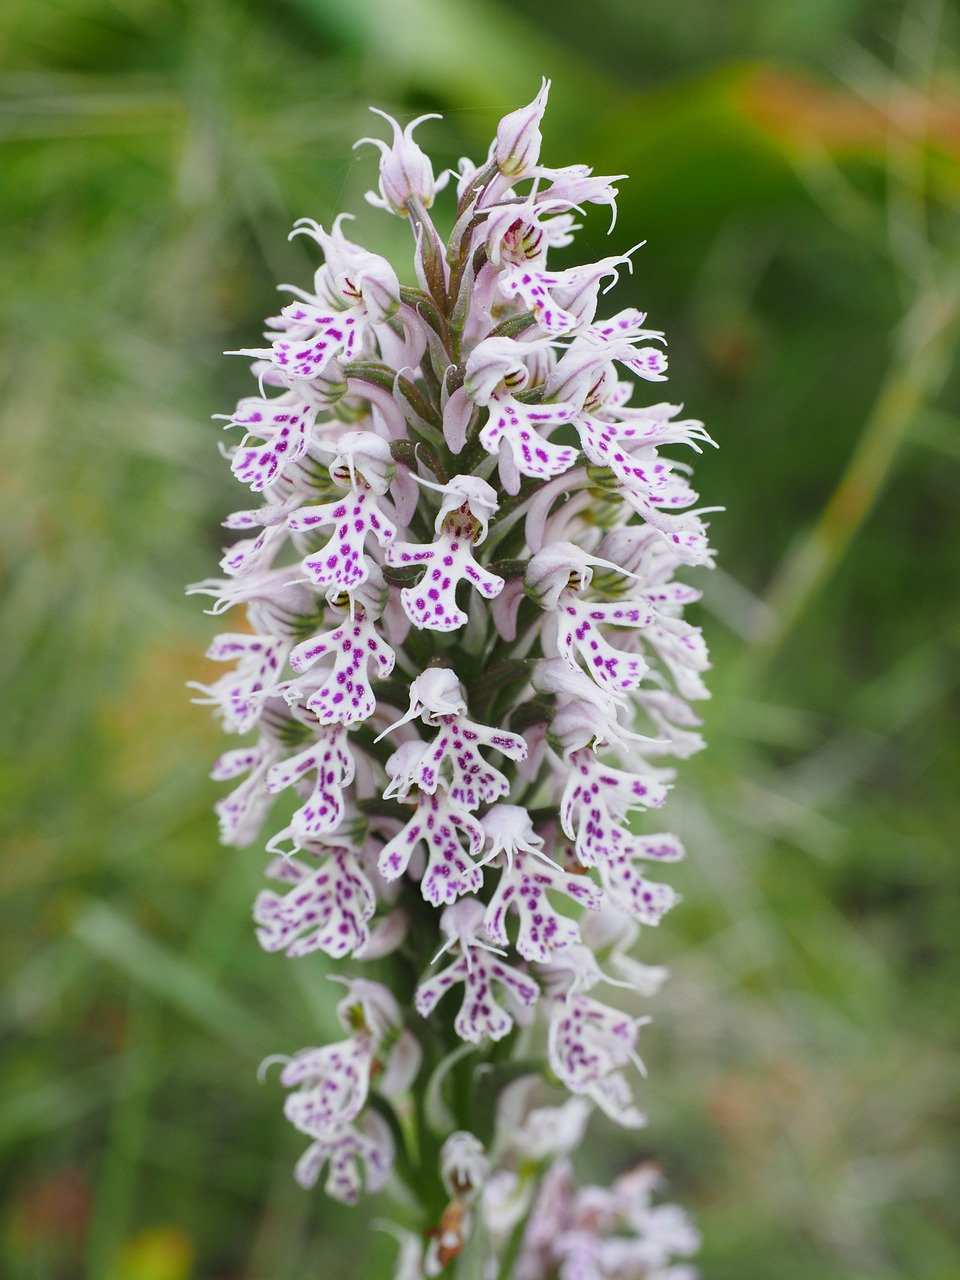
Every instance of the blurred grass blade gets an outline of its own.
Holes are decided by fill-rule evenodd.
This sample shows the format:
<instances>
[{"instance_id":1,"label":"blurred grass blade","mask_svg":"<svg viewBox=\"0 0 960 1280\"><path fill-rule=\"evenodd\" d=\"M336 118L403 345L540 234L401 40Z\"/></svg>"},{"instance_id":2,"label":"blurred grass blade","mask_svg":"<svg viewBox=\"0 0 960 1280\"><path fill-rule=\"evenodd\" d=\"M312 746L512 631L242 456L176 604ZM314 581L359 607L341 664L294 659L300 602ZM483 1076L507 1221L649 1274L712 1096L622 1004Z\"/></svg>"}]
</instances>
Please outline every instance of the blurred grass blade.
<instances>
[{"instance_id":1,"label":"blurred grass blade","mask_svg":"<svg viewBox=\"0 0 960 1280\"><path fill-rule=\"evenodd\" d=\"M99 955L114 964L144 988L210 1033L221 1037L249 1057L259 1058L276 1044L277 1033L256 1015L213 985L204 973L180 959L143 931L131 920L103 902L95 902L79 915L72 927L74 934Z\"/></svg>"},{"instance_id":2,"label":"blurred grass blade","mask_svg":"<svg viewBox=\"0 0 960 1280\"><path fill-rule=\"evenodd\" d=\"M845 471L816 523L784 558L765 599L774 622L748 658L753 679L757 678L834 572L886 484L911 426L927 403L940 390L950 370L960 322L960 271L954 269L931 293L922 295L903 324L901 349L890 376L879 395Z\"/></svg>"},{"instance_id":3,"label":"blurred grass blade","mask_svg":"<svg viewBox=\"0 0 960 1280\"><path fill-rule=\"evenodd\" d=\"M7 1146L36 1134L60 1131L70 1128L87 1115L108 1103L115 1094L112 1063L99 1063L87 1071L74 1073L62 1079L47 1081L32 1088L15 1090L0 1105L0 1147Z\"/></svg>"}]
</instances>

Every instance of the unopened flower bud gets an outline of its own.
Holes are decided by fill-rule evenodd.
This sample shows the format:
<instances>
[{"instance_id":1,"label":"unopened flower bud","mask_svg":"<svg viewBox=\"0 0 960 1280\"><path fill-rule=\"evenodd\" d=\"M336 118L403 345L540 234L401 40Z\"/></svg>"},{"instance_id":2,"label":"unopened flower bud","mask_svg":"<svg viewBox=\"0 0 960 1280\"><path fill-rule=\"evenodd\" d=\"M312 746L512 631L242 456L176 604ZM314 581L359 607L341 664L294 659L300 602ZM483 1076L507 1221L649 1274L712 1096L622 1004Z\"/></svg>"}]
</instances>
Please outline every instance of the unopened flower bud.
<instances>
[{"instance_id":1,"label":"unopened flower bud","mask_svg":"<svg viewBox=\"0 0 960 1280\"><path fill-rule=\"evenodd\" d=\"M513 1145L518 1152L531 1160L541 1160L567 1154L578 1147L583 1138L591 1110L589 1102L583 1098L572 1097L561 1107L546 1107L531 1111L513 1136Z\"/></svg>"},{"instance_id":2,"label":"unopened flower bud","mask_svg":"<svg viewBox=\"0 0 960 1280\"><path fill-rule=\"evenodd\" d=\"M463 687L454 671L444 667L427 668L410 686L410 704L416 715L426 713L429 722L435 722L435 717L439 716L463 714L467 708Z\"/></svg>"},{"instance_id":3,"label":"unopened flower bud","mask_svg":"<svg viewBox=\"0 0 960 1280\"><path fill-rule=\"evenodd\" d=\"M529 176L539 160L542 138L539 127L545 111L550 85L550 81L543 77L541 89L533 101L526 106L505 116L498 124L494 156L500 172L513 180Z\"/></svg>"},{"instance_id":4,"label":"unopened flower bud","mask_svg":"<svg viewBox=\"0 0 960 1280\"><path fill-rule=\"evenodd\" d=\"M441 1177L448 1194L468 1203L484 1184L489 1173L490 1163L482 1143L469 1131L456 1131L442 1145L440 1156L440 1167Z\"/></svg>"},{"instance_id":5,"label":"unopened flower bud","mask_svg":"<svg viewBox=\"0 0 960 1280\"><path fill-rule=\"evenodd\" d=\"M466 507L479 527L473 541L481 544L487 536L489 521L496 513L499 506L496 493L492 486L478 477L457 475L444 488L444 496L435 523L436 533L441 532L448 517Z\"/></svg>"},{"instance_id":6,"label":"unopened flower bud","mask_svg":"<svg viewBox=\"0 0 960 1280\"><path fill-rule=\"evenodd\" d=\"M400 301L400 289L398 277L386 259L372 253L360 252L345 270L340 272L336 278L337 287L345 300L352 303L362 302L372 323L383 323L398 312Z\"/></svg>"},{"instance_id":7,"label":"unopened flower bud","mask_svg":"<svg viewBox=\"0 0 960 1280\"><path fill-rule=\"evenodd\" d=\"M607 744L610 739L610 723L601 708L591 702L571 701L555 713L551 722L548 737L565 756L588 747L595 750Z\"/></svg>"},{"instance_id":8,"label":"unopened flower bud","mask_svg":"<svg viewBox=\"0 0 960 1280\"><path fill-rule=\"evenodd\" d=\"M337 1003L337 1014L344 1028L351 1032L369 1034L376 1045L392 1030L399 1031L402 1024L402 1018L398 1003L390 990L380 983L361 978L345 979L337 977L347 987L347 994Z\"/></svg>"},{"instance_id":9,"label":"unopened flower bud","mask_svg":"<svg viewBox=\"0 0 960 1280\"><path fill-rule=\"evenodd\" d=\"M446 185L449 174L444 174L439 181L435 180L430 160L413 139L413 129L425 120L442 118L433 113L420 116L401 131L398 122L386 113L372 106L371 111L385 119L392 126L394 135L392 146L377 138L361 138L354 146L369 143L379 148L381 155L379 170L379 198L371 191L365 195L369 203L404 217L408 215L410 199L417 199L426 209L432 205L436 192Z\"/></svg>"},{"instance_id":10,"label":"unopened flower bud","mask_svg":"<svg viewBox=\"0 0 960 1280\"><path fill-rule=\"evenodd\" d=\"M336 443L338 452L329 465L331 477L337 483L349 487L363 485L381 495L386 493L395 472L395 465L388 443L371 431L346 432Z\"/></svg>"},{"instance_id":11,"label":"unopened flower bud","mask_svg":"<svg viewBox=\"0 0 960 1280\"><path fill-rule=\"evenodd\" d=\"M524 345L506 337L493 337L478 343L466 361L464 388L471 400L482 406L487 404L499 388L505 388L511 393L523 388L528 381L529 373L523 361Z\"/></svg>"},{"instance_id":12,"label":"unopened flower bud","mask_svg":"<svg viewBox=\"0 0 960 1280\"><path fill-rule=\"evenodd\" d=\"M570 586L578 590L588 585L592 576L589 556L570 542L556 542L548 545L529 560L525 575L525 590L544 610L553 611L558 607L560 594Z\"/></svg>"}]
</instances>

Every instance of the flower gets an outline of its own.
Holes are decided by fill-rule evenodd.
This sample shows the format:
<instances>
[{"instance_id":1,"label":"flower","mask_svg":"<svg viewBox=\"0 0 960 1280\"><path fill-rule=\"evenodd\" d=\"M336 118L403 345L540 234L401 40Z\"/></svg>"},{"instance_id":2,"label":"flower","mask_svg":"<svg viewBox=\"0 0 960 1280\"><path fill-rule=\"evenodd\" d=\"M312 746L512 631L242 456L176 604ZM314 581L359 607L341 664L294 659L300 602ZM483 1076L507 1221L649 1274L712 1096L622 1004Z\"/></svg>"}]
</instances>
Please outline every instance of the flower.
<instances>
[{"instance_id":1,"label":"flower","mask_svg":"<svg viewBox=\"0 0 960 1280\"><path fill-rule=\"evenodd\" d=\"M572 1097L559 1107L544 1107L531 1110L513 1135L512 1142L517 1151L527 1158L537 1161L568 1154L576 1148L583 1139L591 1112L589 1104L584 1098Z\"/></svg>"},{"instance_id":2,"label":"flower","mask_svg":"<svg viewBox=\"0 0 960 1280\"><path fill-rule=\"evenodd\" d=\"M374 914L377 905L374 890L351 849L320 846L315 855L323 859L316 868L291 856L275 858L268 866L265 875L293 886L284 896L265 890L258 895L253 908L259 943L267 951L284 950L288 956L299 957L320 949L335 959L359 951L367 945L370 935L367 923Z\"/></svg>"},{"instance_id":3,"label":"flower","mask_svg":"<svg viewBox=\"0 0 960 1280\"><path fill-rule=\"evenodd\" d=\"M673 1265L675 1257L688 1257L699 1248L699 1237L685 1212L676 1204L652 1204L652 1194L660 1182L659 1172L652 1166L642 1166L618 1178L611 1189L594 1186L577 1187L568 1161L559 1161L548 1173L529 1219L514 1276L519 1280L543 1280L554 1273L562 1280L622 1280L626 1277L642 1277L646 1280L696 1280L697 1271L684 1265Z\"/></svg>"},{"instance_id":4,"label":"flower","mask_svg":"<svg viewBox=\"0 0 960 1280\"><path fill-rule=\"evenodd\" d=\"M481 479L459 475L441 489L444 499L436 520L437 539L430 547L404 542L390 544L386 554L387 563L398 568L425 566L427 571L417 586L402 588L400 596L405 613L416 628L445 632L460 629L467 621L467 615L456 604L457 589L463 581L468 582L487 599L494 599L504 587L503 579L477 564L473 555L473 547L485 538L490 517L498 510L495 491Z\"/></svg>"},{"instance_id":5,"label":"flower","mask_svg":"<svg viewBox=\"0 0 960 1280\"><path fill-rule=\"evenodd\" d=\"M580 941L579 926L575 920L559 912L551 903L548 893L562 894L576 904L595 910L599 908L601 895L593 881L580 875L570 874L536 859L530 852L516 848L509 866L503 867L496 889L487 906L484 918L485 931L493 942L505 947L510 943L506 925L508 912L515 910L520 922L515 944L518 953L528 960L545 961L552 951L562 949Z\"/></svg>"},{"instance_id":6,"label":"flower","mask_svg":"<svg viewBox=\"0 0 960 1280\"><path fill-rule=\"evenodd\" d=\"M483 1145L476 1136L468 1131L456 1131L446 1139L441 1149L439 1163L440 1175L450 1197L455 1196L466 1202L475 1197L489 1176L490 1164Z\"/></svg>"},{"instance_id":7,"label":"flower","mask_svg":"<svg viewBox=\"0 0 960 1280\"><path fill-rule=\"evenodd\" d=\"M371 143L380 150L379 185L380 196L368 191L365 198L374 206L402 216L408 216L410 202L415 199L426 209L430 208L437 192L446 186L450 174L444 173L439 181L435 180L430 159L413 140L413 130L425 120L442 118L432 113L423 115L414 120L402 130L396 120L377 108L371 106L370 110L384 119L393 127L393 146L378 138L361 138L353 147Z\"/></svg>"},{"instance_id":8,"label":"flower","mask_svg":"<svg viewBox=\"0 0 960 1280\"><path fill-rule=\"evenodd\" d=\"M511 392L525 388L530 374L523 360L523 344L506 338L492 338L479 343L467 360L465 388L475 403L489 410L487 420L479 436L479 442L488 453L499 454L502 481L508 494L519 492L519 475L542 479L557 475L569 469L576 459L576 451L569 447L552 444L539 433L546 428L548 432L572 420L573 408L563 404L539 405L521 403Z\"/></svg>"},{"instance_id":9,"label":"flower","mask_svg":"<svg viewBox=\"0 0 960 1280\"><path fill-rule=\"evenodd\" d=\"M266 775L266 789L274 795L292 786L300 793L307 789L306 802L293 814L289 825L273 838L267 848L276 848L284 839L291 838L298 849L312 839L331 835L340 825L345 815L344 789L354 778L355 760L347 744L345 727L342 723L323 727L319 738L304 750L271 766ZM315 774L312 790L307 779L310 774Z\"/></svg>"},{"instance_id":10,"label":"flower","mask_svg":"<svg viewBox=\"0 0 960 1280\"><path fill-rule=\"evenodd\" d=\"M307 450L320 406L306 403L291 390L272 400L260 397L241 400L229 424L246 427L247 433L233 457L231 468L236 478L258 492L277 482L283 475L285 466L298 460ZM264 443L251 447L248 442L257 437Z\"/></svg>"},{"instance_id":11,"label":"flower","mask_svg":"<svg viewBox=\"0 0 960 1280\"><path fill-rule=\"evenodd\" d=\"M483 875L481 867L472 859L480 853L483 836L481 827L471 814L452 801L446 790L435 794L425 791L419 792L416 811L397 835L382 847L377 867L385 880L395 880L409 870L411 858L421 841L426 845L428 856L427 866L419 875L422 895L435 906L448 905L464 894L477 892L482 887ZM467 848L463 847L462 838L467 840Z\"/></svg>"},{"instance_id":12,"label":"flower","mask_svg":"<svg viewBox=\"0 0 960 1280\"><path fill-rule=\"evenodd\" d=\"M647 1019L629 1017L581 993L572 993L565 1000L556 1002L549 1028L549 1058L551 1067L561 1081L575 1094L586 1094L617 1122L630 1128L644 1126L646 1118L632 1103L630 1089L619 1069L632 1062L644 1071L635 1051L638 1029Z\"/></svg>"},{"instance_id":13,"label":"flower","mask_svg":"<svg viewBox=\"0 0 960 1280\"><path fill-rule=\"evenodd\" d=\"M213 705L221 711L224 727L228 732L245 733L256 725L266 700L279 684L278 677L290 647L282 638L266 635L226 633L216 636L205 655L215 662L237 662L236 671L226 674L209 687L192 681L190 686L206 694L206 698L193 700L204 705Z\"/></svg>"},{"instance_id":14,"label":"flower","mask_svg":"<svg viewBox=\"0 0 960 1280\"><path fill-rule=\"evenodd\" d=\"M383 1189L393 1164L393 1143L388 1127L379 1115L368 1111L364 1115L361 1127L348 1125L315 1139L299 1159L295 1168L296 1181L305 1188L310 1188L316 1183L325 1164L330 1163L324 1189L330 1197L350 1205L357 1202L365 1185L367 1192L372 1193Z\"/></svg>"},{"instance_id":15,"label":"flower","mask_svg":"<svg viewBox=\"0 0 960 1280\"><path fill-rule=\"evenodd\" d=\"M324 726L339 723L349 725L368 719L376 709L377 701L373 690L370 668L374 666L377 677L384 680L394 671L395 651L380 635L375 626L377 609L355 599L338 608L338 601L330 600L330 607L341 620L336 629L318 634L294 647L289 656L290 667L298 674L309 671L323 658L333 656L333 666L312 681L313 688L304 704ZM296 697L304 697L305 689L302 683L291 683L288 691ZM350 602L353 606L353 617L349 612Z\"/></svg>"},{"instance_id":16,"label":"flower","mask_svg":"<svg viewBox=\"0 0 960 1280\"><path fill-rule=\"evenodd\" d=\"M461 1038L472 1043L480 1043L483 1039L499 1040L509 1032L513 1024L513 1014L497 1002L493 995L493 983L498 985L513 1008L532 1006L538 998L539 988L528 975L501 960L483 939L484 910L476 898L466 897L446 909L441 917L440 928L448 937L447 946L459 948L460 956L454 963L421 983L416 992L415 1005L421 1015L427 1018L448 990L462 982L465 989L461 1008L455 1019L455 1029Z\"/></svg>"}]
</instances>

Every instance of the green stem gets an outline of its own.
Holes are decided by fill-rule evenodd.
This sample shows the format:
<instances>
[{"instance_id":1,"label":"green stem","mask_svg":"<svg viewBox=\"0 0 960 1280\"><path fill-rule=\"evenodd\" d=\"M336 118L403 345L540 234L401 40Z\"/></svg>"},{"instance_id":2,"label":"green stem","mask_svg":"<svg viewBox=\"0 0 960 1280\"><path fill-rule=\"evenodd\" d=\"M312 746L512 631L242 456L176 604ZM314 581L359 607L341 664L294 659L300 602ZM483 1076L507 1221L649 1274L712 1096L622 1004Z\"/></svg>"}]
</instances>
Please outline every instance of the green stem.
<instances>
[{"instance_id":1,"label":"green stem","mask_svg":"<svg viewBox=\"0 0 960 1280\"><path fill-rule=\"evenodd\" d=\"M505 1249L501 1256L499 1268L497 1274L497 1280L512 1280L515 1267L520 1255L530 1217L538 1195L540 1178L538 1177L531 1197L530 1208L522 1216L515 1226Z\"/></svg>"},{"instance_id":2,"label":"green stem","mask_svg":"<svg viewBox=\"0 0 960 1280\"><path fill-rule=\"evenodd\" d=\"M884 488L911 427L925 404L937 393L947 374L960 320L960 297L954 281L952 287L922 294L906 320L900 354L868 418L854 452L836 488L815 524L786 556L765 597L772 621L748 655L749 667L748 681L752 682L767 667L833 573Z\"/></svg>"}]
</instances>

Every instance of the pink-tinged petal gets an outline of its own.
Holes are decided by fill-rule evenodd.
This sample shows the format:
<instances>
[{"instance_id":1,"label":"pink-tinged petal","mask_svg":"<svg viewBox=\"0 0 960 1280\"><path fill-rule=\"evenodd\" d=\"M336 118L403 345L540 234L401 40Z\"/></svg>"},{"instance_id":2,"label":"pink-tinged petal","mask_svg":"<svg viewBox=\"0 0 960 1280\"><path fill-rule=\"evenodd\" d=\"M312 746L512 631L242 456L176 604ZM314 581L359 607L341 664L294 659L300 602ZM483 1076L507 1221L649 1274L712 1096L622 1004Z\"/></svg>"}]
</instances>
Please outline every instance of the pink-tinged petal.
<instances>
[{"instance_id":1,"label":"pink-tinged petal","mask_svg":"<svg viewBox=\"0 0 960 1280\"><path fill-rule=\"evenodd\" d=\"M461 386L449 397L443 410L443 431L445 440L452 453L459 454L465 446L467 434L475 406L469 397L465 388Z\"/></svg>"},{"instance_id":2,"label":"pink-tinged petal","mask_svg":"<svg viewBox=\"0 0 960 1280\"><path fill-rule=\"evenodd\" d=\"M501 638L511 644L516 638L517 630L517 615L520 603L524 597L524 589L522 577L510 578L494 600L491 612L495 627Z\"/></svg>"},{"instance_id":3,"label":"pink-tinged petal","mask_svg":"<svg viewBox=\"0 0 960 1280\"><path fill-rule=\"evenodd\" d=\"M480 406L489 405L496 396L509 396L524 388L529 380L530 374L526 362L531 353L531 346L506 337L488 337L476 344L466 360L464 390L471 401Z\"/></svg>"},{"instance_id":4,"label":"pink-tinged petal","mask_svg":"<svg viewBox=\"0 0 960 1280\"><path fill-rule=\"evenodd\" d=\"M502 118L498 124L494 149L494 157L501 173L513 181L529 176L537 164L542 143L540 126L545 110L551 82L543 77L540 90L532 102Z\"/></svg>"},{"instance_id":5,"label":"pink-tinged petal","mask_svg":"<svg viewBox=\"0 0 960 1280\"><path fill-rule=\"evenodd\" d=\"M378 1080L378 1090L386 1097L392 1097L406 1092L413 1084L419 1072L423 1058L423 1054L418 1040L409 1030L404 1030L394 1045L383 1073Z\"/></svg>"},{"instance_id":6,"label":"pink-tinged petal","mask_svg":"<svg viewBox=\"0 0 960 1280\"><path fill-rule=\"evenodd\" d=\"M421 491L413 474L405 466L398 464L396 470L395 477L390 490L396 516L396 522L399 527L404 527L408 526L419 503Z\"/></svg>"}]
</instances>

